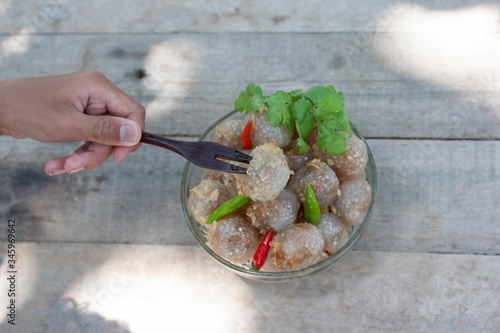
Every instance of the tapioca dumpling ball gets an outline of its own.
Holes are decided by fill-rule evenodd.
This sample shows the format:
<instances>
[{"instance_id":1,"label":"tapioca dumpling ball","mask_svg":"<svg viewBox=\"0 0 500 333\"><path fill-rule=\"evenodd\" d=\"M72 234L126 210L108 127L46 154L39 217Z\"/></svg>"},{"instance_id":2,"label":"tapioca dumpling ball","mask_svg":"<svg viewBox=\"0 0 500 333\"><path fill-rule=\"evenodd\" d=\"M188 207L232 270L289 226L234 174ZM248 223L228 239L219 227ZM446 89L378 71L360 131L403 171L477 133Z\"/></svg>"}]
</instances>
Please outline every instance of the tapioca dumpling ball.
<instances>
[{"instance_id":1,"label":"tapioca dumpling ball","mask_svg":"<svg viewBox=\"0 0 500 333\"><path fill-rule=\"evenodd\" d=\"M233 173L223 172L222 179L223 184L227 187L227 188L233 197L234 196L238 194L238 191L237 180ZM232 164L236 164L233 161Z\"/></svg>"},{"instance_id":2,"label":"tapioca dumpling ball","mask_svg":"<svg viewBox=\"0 0 500 333\"><path fill-rule=\"evenodd\" d=\"M260 269L261 272L279 272L282 270L280 270L275 266L273 262L272 257L271 251L269 251L263 266Z\"/></svg>"},{"instance_id":3,"label":"tapioca dumpling ball","mask_svg":"<svg viewBox=\"0 0 500 333\"><path fill-rule=\"evenodd\" d=\"M362 222L369 208L372 195L371 185L363 178L356 178L358 179L348 180L340 183L340 188L341 194L334 204L338 215L346 226L356 225Z\"/></svg>"},{"instance_id":4,"label":"tapioca dumpling ball","mask_svg":"<svg viewBox=\"0 0 500 333\"><path fill-rule=\"evenodd\" d=\"M203 178L204 179L209 179L216 180L222 182L223 182L223 177L225 173L225 172L220 171L216 170L207 170L204 175Z\"/></svg>"},{"instance_id":5,"label":"tapioca dumpling ball","mask_svg":"<svg viewBox=\"0 0 500 333\"><path fill-rule=\"evenodd\" d=\"M267 118L267 112L261 112L257 113L255 112L250 112L245 118L243 127L246 125L249 119L252 119L252 129L250 133L250 137L252 144L254 147L271 142L273 140L275 141L277 146L281 148L285 147L290 143L292 139L293 133L287 129L282 125L275 127L271 124Z\"/></svg>"},{"instance_id":6,"label":"tapioca dumpling ball","mask_svg":"<svg viewBox=\"0 0 500 333\"><path fill-rule=\"evenodd\" d=\"M333 168L340 181L357 178L362 176L368 161L368 157L367 148L364 142L358 137L353 134L350 138L346 138L346 153L339 155L331 155L321 152L316 147L315 152L319 158Z\"/></svg>"},{"instance_id":7,"label":"tapioca dumpling ball","mask_svg":"<svg viewBox=\"0 0 500 333\"><path fill-rule=\"evenodd\" d=\"M243 263L252 258L259 244L258 233L245 218L237 216L230 216L214 222L212 228L210 228L207 235L208 245L215 253L227 260L236 263Z\"/></svg>"},{"instance_id":8,"label":"tapioca dumpling ball","mask_svg":"<svg viewBox=\"0 0 500 333\"><path fill-rule=\"evenodd\" d=\"M339 184L338 178L333 170L325 163L317 159L314 159L296 172L290 179L289 185L289 189L295 193L301 203L305 203L305 193L307 184L308 182L314 192L320 208L330 207L336 197Z\"/></svg>"},{"instance_id":9,"label":"tapioca dumpling ball","mask_svg":"<svg viewBox=\"0 0 500 333\"><path fill-rule=\"evenodd\" d=\"M267 201L272 200L277 197L286 186L291 174L288 164L282 150L273 142L256 147L250 154L253 158L248 165L247 170L247 174L236 174L237 182L239 193L248 196L257 201Z\"/></svg>"},{"instance_id":10,"label":"tapioca dumpling ball","mask_svg":"<svg viewBox=\"0 0 500 333\"><path fill-rule=\"evenodd\" d=\"M251 201L246 207L246 213L253 226L262 231L266 232L272 229L279 232L289 225L294 223L296 219L300 204L295 194L289 190L284 189L275 199L263 202L257 201Z\"/></svg>"},{"instance_id":11,"label":"tapioca dumpling ball","mask_svg":"<svg viewBox=\"0 0 500 333\"><path fill-rule=\"evenodd\" d=\"M322 213L320 218L316 225L316 226L322 233L325 240L325 244L324 251L331 255L335 253L340 247L346 243L349 238L349 235L345 226L339 217L333 213L329 212L324 212L326 213Z\"/></svg>"},{"instance_id":12,"label":"tapioca dumpling ball","mask_svg":"<svg viewBox=\"0 0 500 333\"><path fill-rule=\"evenodd\" d=\"M242 150L243 148L241 144L240 134L244 127L243 120L226 120L216 126L211 141L230 147L237 150Z\"/></svg>"},{"instance_id":13,"label":"tapioca dumpling ball","mask_svg":"<svg viewBox=\"0 0 500 333\"><path fill-rule=\"evenodd\" d=\"M294 172L298 170L304 166L310 161L314 159L312 150L308 145L308 150L304 153L300 154L297 145L297 140L293 140L290 144L291 148L285 150L284 153L289 165L290 170Z\"/></svg>"},{"instance_id":14,"label":"tapioca dumpling ball","mask_svg":"<svg viewBox=\"0 0 500 333\"><path fill-rule=\"evenodd\" d=\"M308 266L318 261L322 255L325 243L322 233L317 227L309 223L299 223L290 225L282 231L277 233L270 244L270 250L272 259L275 266L282 270L287 270L300 269Z\"/></svg>"},{"instance_id":15,"label":"tapioca dumpling ball","mask_svg":"<svg viewBox=\"0 0 500 333\"><path fill-rule=\"evenodd\" d=\"M231 194L224 184L219 181L208 178L202 180L198 185L191 189L187 206L188 212L199 224L205 225L209 217L215 209L223 203L231 198Z\"/></svg>"}]
</instances>

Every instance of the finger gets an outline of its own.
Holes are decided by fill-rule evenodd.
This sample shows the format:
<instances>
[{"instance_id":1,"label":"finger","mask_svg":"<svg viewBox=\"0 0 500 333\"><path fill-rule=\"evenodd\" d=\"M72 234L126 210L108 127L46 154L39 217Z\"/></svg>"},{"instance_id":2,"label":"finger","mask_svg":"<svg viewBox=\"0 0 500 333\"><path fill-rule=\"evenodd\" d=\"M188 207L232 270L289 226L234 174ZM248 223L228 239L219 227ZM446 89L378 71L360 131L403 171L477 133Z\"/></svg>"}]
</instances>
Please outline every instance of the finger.
<instances>
[{"instance_id":1,"label":"finger","mask_svg":"<svg viewBox=\"0 0 500 333\"><path fill-rule=\"evenodd\" d=\"M52 176L60 175L65 173L64 166L67 157L63 157L59 158L56 158L51 160L46 163L45 167L45 171L47 175Z\"/></svg>"},{"instance_id":2,"label":"finger","mask_svg":"<svg viewBox=\"0 0 500 333\"><path fill-rule=\"evenodd\" d=\"M55 158L47 162L45 166L45 170L46 174L50 176L54 176L66 173L65 166L66 161L68 157ZM124 160L130 153L136 150L140 145L132 147L115 147L113 151L113 156L116 162L120 162ZM87 143L78 149L77 149L74 154L80 154L80 155L84 152L88 151L88 145L91 143ZM75 173L79 170L83 170L81 165L79 166L75 165L71 165L72 170L71 173ZM91 169L91 167L84 167L84 169Z\"/></svg>"},{"instance_id":3,"label":"finger","mask_svg":"<svg viewBox=\"0 0 500 333\"><path fill-rule=\"evenodd\" d=\"M139 124L140 128L143 129L145 128L145 111L144 107L122 91L121 92L121 98L117 98L108 102L107 109L110 114L132 120Z\"/></svg>"},{"instance_id":4,"label":"finger","mask_svg":"<svg viewBox=\"0 0 500 333\"><path fill-rule=\"evenodd\" d=\"M92 116L75 112L70 115L57 126L64 132L64 136L67 141L89 141L112 146L132 146L137 145L142 135L140 125L134 121L124 118L105 115L103 116ZM71 122L71 127L66 124Z\"/></svg>"},{"instance_id":5,"label":"finger","mask_svg":"<svg viewBox=\"0 0 500 333\"><path fill-rule=\"evenodd\" d=\"M64 169L66 173L70 174L78 172L85 169L92 169L98 167L111 156L114 147L100 144L93 142L87 142L78 149L71 155L66 158L64 165Z\"/></svg>"},{"instance_id":6,"label":"finger","mask_svg":"<svg viewBox=\"0 0 500 333\"><path fill-rule=\"evenodd\" d=\"M113 152L113 157L115 161L120 162L124 160L128 155L138 149L140 145L135 145L137 146L130 147L120 146L115 148Z\"/></svg>"},{"instance_id":7,"label":"finger","mask_svg":"<svg viewBox=\"0 0 500 333\"><path fill-rule=\"evenodd\" d=\"M95 72L87 73L93 76L93 80L88 82L93 82L92 86L89 87L91 91L88 102L85 108L85 113L92 115L99 115L103 113L104 108L108 114L132 120L139 124L141 129L145 129L145 111L144 107L111 82L106 76L101 73ZM99 82L99 84L94 83Z\"/></svg>"},{"instance_id":8,"label":"finger","mask_svg":"<svg viewBox=\"0 0 500 333\"><path fill-rule=\"evenodd\" d=\"M53 159L46 163L45 170L45 171L49 176L53 176L61 174L66 173L66 170L64 168L66 161L70 155L69 156L57 158ZM86 142L76 150L75 150L73 154L77 154L82 152L87 151L90 144L90 142Z\"/></svg>"}]
</instances>

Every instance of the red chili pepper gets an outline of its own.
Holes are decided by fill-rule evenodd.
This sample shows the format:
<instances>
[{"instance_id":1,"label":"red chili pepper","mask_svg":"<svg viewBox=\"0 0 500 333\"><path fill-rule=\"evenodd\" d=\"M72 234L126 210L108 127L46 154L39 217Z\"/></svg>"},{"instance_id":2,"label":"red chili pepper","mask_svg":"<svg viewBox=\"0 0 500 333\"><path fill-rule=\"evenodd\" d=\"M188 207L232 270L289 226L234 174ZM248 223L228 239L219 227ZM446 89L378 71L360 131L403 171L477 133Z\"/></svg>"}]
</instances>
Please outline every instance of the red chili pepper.
<instances>
[{"instance_id":1,"label":"red chili pepper","mask_svg":"<svg viewBox=\"0 0 500 333\"><path fill-rule=\"evenodd\" d=\"M269 249L269 243L271 242L273 235L273 230L270 230L266 236L263 239L259 245L254 255L251 270L255 270L258 271L264 264L266 260Z\"/></svg>"},{"instance_id":2,"label":"red chili pepper","mask_svg":"<svg viewBox=\"0 0 500 333\"><path fill-rule=\"evenodd\" d=\"M252 129L252 120L250 119L243 130L240 134L240 140L242 145L244 149L250 149L252 146L251 138L250 137L250 133Z\"/></svg>"}]
</instances>

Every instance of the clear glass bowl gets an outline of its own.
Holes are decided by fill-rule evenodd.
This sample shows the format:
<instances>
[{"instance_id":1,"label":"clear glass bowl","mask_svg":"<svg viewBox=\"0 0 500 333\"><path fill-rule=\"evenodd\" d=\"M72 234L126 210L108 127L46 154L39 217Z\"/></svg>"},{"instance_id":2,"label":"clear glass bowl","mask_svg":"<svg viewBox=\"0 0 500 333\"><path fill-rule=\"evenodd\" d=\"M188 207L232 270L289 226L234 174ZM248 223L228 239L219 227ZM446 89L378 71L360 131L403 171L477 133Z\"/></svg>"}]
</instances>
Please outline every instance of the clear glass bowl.
<instances>
[{"instance_id":1,"label":"clear glass bowl","mask_svg":"<svg viewBox=\"0 0 500 333\"><path fill-rule=\"evenodd\" d=\"M199 184L206 170L195 166L189 162L186 163L182 176L181 187L181 198L183 213L188 226L194 237L198 243L209 255L226 268L239 275L250 279L262 281L280 281L309 276L324 270L332 266L351 250L358 241L365 230L370 219L374 204L377 185L376 170L375 162L370 149L368 145L363 137L351 122L353 133L363 140L366 144L369 158L365 171L365 177L372 187L372 196L369 209L362 223L356 226L348 227L350 238L336 253L314 264L302 269L287 271L272 272L260 271L252 271L244 267L232 263L219 256L208 247L206 235L208 229L198 223L188 214L187 207L187 203L190 189ZM244 115L235 111L232 111L217 121L206 130L201 136L199 141L208 141L211 137L216 126L220 123L228 119L241 119Z\"/></svg>"}]
</instances>

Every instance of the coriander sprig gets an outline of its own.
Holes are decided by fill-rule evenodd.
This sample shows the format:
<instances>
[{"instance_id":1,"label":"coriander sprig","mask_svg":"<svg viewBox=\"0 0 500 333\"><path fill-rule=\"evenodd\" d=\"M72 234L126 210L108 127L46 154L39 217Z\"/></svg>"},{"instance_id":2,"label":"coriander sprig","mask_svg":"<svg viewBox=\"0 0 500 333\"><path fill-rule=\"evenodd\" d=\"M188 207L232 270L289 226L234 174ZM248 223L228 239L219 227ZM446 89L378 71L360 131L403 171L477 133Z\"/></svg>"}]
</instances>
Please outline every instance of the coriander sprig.
<instances>
[{"instance_id":1,"label":"coriander sprig","mask_svg":"<svg viewBox=\"0 0 500 333\"><path fill-rule=\"evenodd\" d=\"M337 92L333 86L315 86L304 92L300 89L289 92L278 91L269 96L264 96L260 87L250 83L239 95L234 104L237 111L246 113L259 110L264 106L268 107L267 116L270 123L275 127L281 124L291 131L296 130L299 136L297 142L300 154L308 150L305 140L310 134L317 122L318 138L317 144L320 150L332 155L337 155L345 153L345 136L343 132L347 132L351 137L352 133L350 123L344 111L344 98L342 92Z\"/></svg>"}]
</instances>

